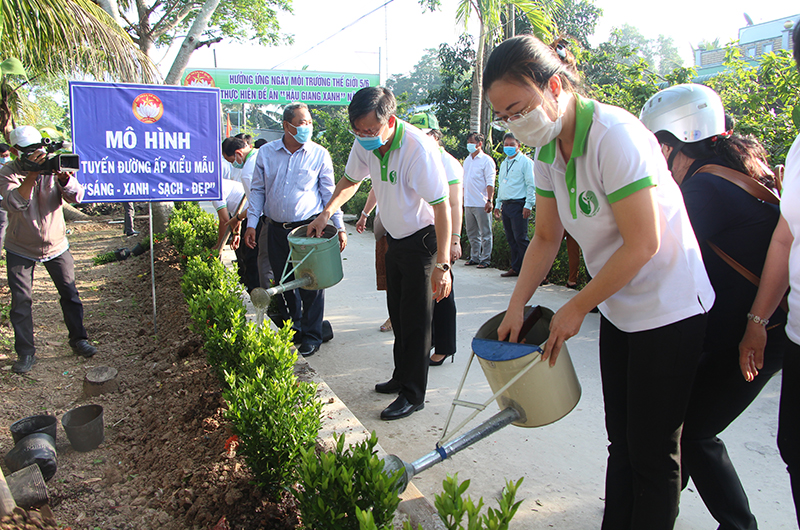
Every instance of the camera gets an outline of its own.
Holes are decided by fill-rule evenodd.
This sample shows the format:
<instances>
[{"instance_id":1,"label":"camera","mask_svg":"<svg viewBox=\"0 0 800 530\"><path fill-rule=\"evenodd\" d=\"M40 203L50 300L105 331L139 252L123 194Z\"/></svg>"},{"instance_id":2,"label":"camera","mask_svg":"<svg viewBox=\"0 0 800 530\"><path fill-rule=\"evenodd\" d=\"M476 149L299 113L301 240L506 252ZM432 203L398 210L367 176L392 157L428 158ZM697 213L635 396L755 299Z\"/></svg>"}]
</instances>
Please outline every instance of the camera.
<instances>
[{"instance_id":1,"label":"camera","mask_svg":"<svg viewBox=\"0 0 800 530\"><path fill-rule=\"evenodd\" d=\"M80 160L79 155L70 153L54 153L57 151L64 148L65 142L54 142L48 138L43 138L41 143L30 145L20 149L20 159L24 171L36 171L48 174L50 173L77 172L80 168ZM29 160L28 157L34 152L43 148L47 154L46 158L42 163L38 164ZM71 147L71 142L66 142L67 148Z\"/></svg>"}]
</instances>

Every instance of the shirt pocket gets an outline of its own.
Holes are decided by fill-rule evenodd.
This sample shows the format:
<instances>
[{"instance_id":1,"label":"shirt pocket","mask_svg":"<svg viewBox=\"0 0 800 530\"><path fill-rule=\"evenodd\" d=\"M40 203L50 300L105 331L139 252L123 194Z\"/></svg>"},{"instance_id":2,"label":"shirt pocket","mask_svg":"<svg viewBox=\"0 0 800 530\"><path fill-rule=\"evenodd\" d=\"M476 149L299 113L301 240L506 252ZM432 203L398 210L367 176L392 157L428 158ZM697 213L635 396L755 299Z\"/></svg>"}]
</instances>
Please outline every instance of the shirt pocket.
<instances>
[{"instance_id":1,"label":"shirt pocket","mask_svg":"<svg viewBox=\"0 0 800 530\"><path fill-rule=\"evenodd\" d=\"M315 190L317 186L317 182L316 173L307 168L299 168L294 173L294 186L297 191L302 192L309 192Z\"/></svg>"}]
</instances>

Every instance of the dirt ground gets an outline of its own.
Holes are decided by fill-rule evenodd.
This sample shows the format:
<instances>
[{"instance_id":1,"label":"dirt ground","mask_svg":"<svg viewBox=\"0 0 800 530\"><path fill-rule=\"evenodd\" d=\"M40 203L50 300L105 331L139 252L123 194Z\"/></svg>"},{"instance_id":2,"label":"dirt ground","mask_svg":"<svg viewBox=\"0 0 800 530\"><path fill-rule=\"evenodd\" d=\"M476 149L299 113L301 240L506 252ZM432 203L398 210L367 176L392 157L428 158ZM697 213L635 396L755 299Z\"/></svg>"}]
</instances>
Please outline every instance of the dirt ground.
<instances>
[{"instance_id":1,"label":"dirt ground","mask_svg":"<svg viewBox=\"0 0 800 530\"><path fill-rule=\"evenodd\" d=\"M18 419L37 414L54 414L60 419L66 411L93 402L104 408L105 442L92 452L80 453L71 447L61 426L57 435L58 470L48 484L50 505L58 528L85 529L287 529L297 527L296 511L289 495L270 503L252 485L242 458L226 445L231 433L225 429L220 385L207 368L199 337L190 331L187 307L180 290L179 258L167 241L154 244L158 334L154 333L149 252L122 262L94 266L92 257L122 247L131 248L138 242L149 243L141 220L136 222L143 235L124 239L120 224L109 224L110 217L104 216L90 222L68 223L71 250L76 262L76 281L85 309L84 323L98 354L89 360L74 355L70 349L56 291L44 267L36 267L33 309L38 362L28 375L16 375L9 370L16 357L8 315L10 298L3 261L0 270L0 425L9 426ZM85 372L98 365L117 368L120 389L116 393L85 399L81 393ZM9 429L0 427L0 450L4 455L14 447ZM20 517L0 521L0 530L23 527ZM49 527L37 514L29 515L38 523L30 528ZM3 462L3 473L10 473Z\"/></svg>"}]
</instances>

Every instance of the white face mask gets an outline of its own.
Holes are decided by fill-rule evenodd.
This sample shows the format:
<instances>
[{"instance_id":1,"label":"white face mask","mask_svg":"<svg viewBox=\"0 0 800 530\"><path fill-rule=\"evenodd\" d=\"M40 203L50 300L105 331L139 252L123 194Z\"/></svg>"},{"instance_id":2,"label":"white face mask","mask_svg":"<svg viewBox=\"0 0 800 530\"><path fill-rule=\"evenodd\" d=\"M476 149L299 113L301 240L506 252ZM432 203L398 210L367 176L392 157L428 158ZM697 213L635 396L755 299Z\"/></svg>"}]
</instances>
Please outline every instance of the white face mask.
<instances>
[{"instance_id":1,"label":"white face mask","mask_svg":"<svg viewBox=\"0 0 800 530\"><path fill-rule=\"evenodd\" d=\"M542 147L553 141L562 130L562 118L560 115L554 122L549 118L545 112L541 104L521 118L516 120L507 122L506 126L520 142L531 147L538 148Z\"/></svg>"}]
</instances>

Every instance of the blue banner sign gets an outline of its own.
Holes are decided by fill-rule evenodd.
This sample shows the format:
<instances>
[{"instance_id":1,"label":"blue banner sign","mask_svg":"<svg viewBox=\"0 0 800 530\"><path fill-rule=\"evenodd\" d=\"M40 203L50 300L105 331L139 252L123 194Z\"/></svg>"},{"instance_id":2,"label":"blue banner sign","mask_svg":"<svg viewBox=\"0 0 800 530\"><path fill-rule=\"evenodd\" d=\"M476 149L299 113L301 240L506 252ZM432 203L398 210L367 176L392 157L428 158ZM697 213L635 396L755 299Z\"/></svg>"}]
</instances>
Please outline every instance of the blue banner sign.
<instances>
[{"instance_id":1,"label":"blue banner sign","mask_svg":"<svg viewBox=\"0 0 800 530\"><path fill-rule=\"evenodd\" d=\"M141 202L219 200L221 196L220 172L221 152L221 113L219 88L118 84L90 82L69 82L73 149L81 161L77 177L85 189L84 202Z\"/></svg>"}]
</instances>

